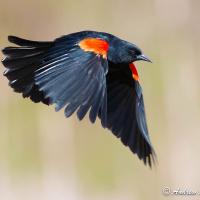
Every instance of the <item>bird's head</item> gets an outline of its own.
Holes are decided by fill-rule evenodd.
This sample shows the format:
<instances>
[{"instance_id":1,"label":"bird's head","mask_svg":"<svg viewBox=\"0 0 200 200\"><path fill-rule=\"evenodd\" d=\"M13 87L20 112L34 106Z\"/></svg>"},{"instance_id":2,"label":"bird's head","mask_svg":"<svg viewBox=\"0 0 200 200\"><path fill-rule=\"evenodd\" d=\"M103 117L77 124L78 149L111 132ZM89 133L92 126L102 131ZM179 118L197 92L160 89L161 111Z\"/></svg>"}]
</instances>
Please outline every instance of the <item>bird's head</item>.
<instances>
[{"instance_id":1,"label":"bird's head","mask_svg":"<svg viewBox=\"0 0 200 200\"><path fill-rule=\"evenodd\" d=\"M126 41L122 40L118 38L113 38L113 39L110 46L109 45L108 58L109 60L114 63L130 63L141 60L149 62L151 62L151 61L148 57L143 54L140 48L133 44Z\"/></svg>"}]
</instances>

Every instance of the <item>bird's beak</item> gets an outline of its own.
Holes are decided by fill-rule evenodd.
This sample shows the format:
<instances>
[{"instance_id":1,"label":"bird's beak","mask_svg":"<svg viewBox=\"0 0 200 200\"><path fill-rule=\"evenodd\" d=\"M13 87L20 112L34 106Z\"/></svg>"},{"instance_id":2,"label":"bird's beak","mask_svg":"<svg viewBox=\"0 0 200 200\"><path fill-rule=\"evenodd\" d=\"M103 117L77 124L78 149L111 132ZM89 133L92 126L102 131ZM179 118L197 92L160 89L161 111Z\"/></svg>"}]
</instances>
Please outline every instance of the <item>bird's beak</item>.
<instances>
[{"instance_id":1,"label":"bird's beak","mask_svg":"<svg viewBox=\"0 0 200 200\"><path fill-rule=\"evenodd\" d=\"M137 56L137 60L141 60L149 62L153 63L152 62L148 57L143 54Z\"/></svg>"}]
</instances>

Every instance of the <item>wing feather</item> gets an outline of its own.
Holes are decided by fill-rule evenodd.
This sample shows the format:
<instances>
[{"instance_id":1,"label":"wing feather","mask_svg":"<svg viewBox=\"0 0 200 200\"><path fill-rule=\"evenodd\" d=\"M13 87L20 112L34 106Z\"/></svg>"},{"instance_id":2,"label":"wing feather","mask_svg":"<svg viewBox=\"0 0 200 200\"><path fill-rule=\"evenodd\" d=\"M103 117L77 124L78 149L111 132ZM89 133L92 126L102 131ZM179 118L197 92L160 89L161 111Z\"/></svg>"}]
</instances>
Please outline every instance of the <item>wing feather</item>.
<instances>
[{"instance_id":1,"label":"wing feather","mask_svg":"<svg viewBox=\"0 0 200 200\"><path fill-rule=\"evenodd\" d=\"M66 117L71 116L77 109L77 115L80 120L85 116L87 112L90 112L89 116L91 121L94 122L99 112L101 112L104 116L101 123L105 123L106 115L106 75L108 71L108 67L107 60L101 55L94 52L88 52L80 47L79 42L89 36L93 37L93 33L81 32L61 37L51 42L46 42L32 41L14 36L9 36L7 40L19 46L13 47L5 47L2 51L6 57L2 62L5 67L7 68L4 74L9 80L9 84L15 91L23 94L23 97L28 97L35 102L41 102L48 104L56 104L56 111L64 108Z\"/></svg>"},{"instance_id":2,"label":"wing feather","mask_svg":"<svg viewBox=\"0 0 200 200\"><path fill-rule=\"evenodd\" d=\"M91 52L86 52L81 49L78 45L74 44L69 49L69 42L68 44L68 48L63 51L63 45L59 45L57 44L54 46L55 50L51 49L51 53L47 52L40 67L35 73L35 81L38 86L40 91L42 91L52 104L56 104L56 112L64 107L65 107L65 116L67 117L71 116L77 109L77 115L79 119L82 119L90 108L90 113L89 115L91 122L94 122L100 110L104 110L101 112L106 112L105 105L103 106L101 105L105 104L106 92L106 83L107 63L102 56L97 55ZM60 51L57 49L61 48Z\"/></svg>"},{"instance_id":3,"label":"wing feather","mask_svg":"<svg viewBox=\"0 0 200 200\"><path fill-rule=\"evenodd\" d=\"M132 78L132 75L128 64L124 64L116 65L118 64L109 63L109 71L107 77L107 96L108 94L107 102L108 100L107 109L107 122L105 126L112 131L115 136L121 138L122 143L130 148L132 152L137 154L139 158L143 160L145 164L148 163L150 167L153 160L153 163L156 156L150 141L149 136L146 120L142 91L140 84ZM101 113L98 117L102 118Z\"/></svg>"}]
</instances>

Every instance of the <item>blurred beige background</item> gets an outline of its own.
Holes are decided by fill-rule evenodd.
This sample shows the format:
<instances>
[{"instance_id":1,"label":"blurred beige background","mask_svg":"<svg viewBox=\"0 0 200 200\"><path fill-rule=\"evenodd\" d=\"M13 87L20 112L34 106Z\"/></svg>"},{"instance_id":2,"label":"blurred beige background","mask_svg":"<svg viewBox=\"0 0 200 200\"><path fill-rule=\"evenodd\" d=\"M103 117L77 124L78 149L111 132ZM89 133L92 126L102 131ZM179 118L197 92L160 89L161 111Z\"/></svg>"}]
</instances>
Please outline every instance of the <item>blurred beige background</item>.
<instances>
[{"instance_id":1,"label":"blurred beige background","mask_svg":"<svg viewBox=\"0 0 200 200\"><path fill-rule=\"evenodd\" d=\"M152 141L157 153L159 165L151 170L145 166L107 130L102 129L98 121L94 126L86 119L79 123L75 115L69 119L65 119L63 112L55 113L54 108L39 104L35 104L15 93L7 85L8 81L2 74L4 70L1 64L0 69L0 196L0 200L101 200L128 200L183 199L180 195L167 197L162 194L162 189L166 186L172 189L189 189L193 191L200 191L200 93L200 69L199 65L200 51L200 1L190 0L154 0L150 1L138 0L86 0L82 1L74 0L47 1L31 0L0 0L0 47L8 46L7 35L11 34L35 40L51 40L62 35L77 31L89 29L93 30L109 32L140 46L153 61L152 65L142 62L137 64L143 86L148 123ZM190 198L191 199L199 199L198 195ZM184 199L188 199L186 195Z\"/></svg>"}]
</instances>

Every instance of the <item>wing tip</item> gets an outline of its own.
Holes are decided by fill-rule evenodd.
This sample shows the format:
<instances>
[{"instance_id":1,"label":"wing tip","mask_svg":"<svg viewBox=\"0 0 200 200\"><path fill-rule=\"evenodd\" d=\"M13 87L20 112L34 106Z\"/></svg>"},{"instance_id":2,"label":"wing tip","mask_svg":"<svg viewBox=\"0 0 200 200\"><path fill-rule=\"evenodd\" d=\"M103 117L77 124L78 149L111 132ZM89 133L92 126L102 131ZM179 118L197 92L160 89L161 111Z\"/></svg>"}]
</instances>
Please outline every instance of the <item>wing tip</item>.
<instances>
[{"instance_id":1,"label":"wing tip","mask_svg":"<svg viewBox=\"0 0 200 200\"><path fill-rule=\"evenodd\" d=\"M150 167L151 170L152 168L157 166L158 165L158 161L157 156L154 150L154 149L151 148L151 152L147 155L142 158L143 161L145 165Z\"/></svg>"},{"instance_id":2,"label":"wing tip","mask_svg":"<svg viewBox=\"0 0 200 200\"><path fill-rule=\"evenodd\" d=\"M8 41L12 43L16 41L17 39L18 41L18 37L17 36L9 35L8 36Z\"/></svg>"}]
</instances>

